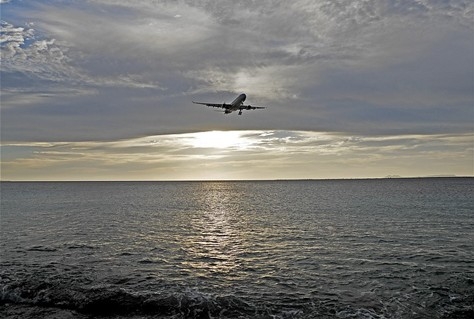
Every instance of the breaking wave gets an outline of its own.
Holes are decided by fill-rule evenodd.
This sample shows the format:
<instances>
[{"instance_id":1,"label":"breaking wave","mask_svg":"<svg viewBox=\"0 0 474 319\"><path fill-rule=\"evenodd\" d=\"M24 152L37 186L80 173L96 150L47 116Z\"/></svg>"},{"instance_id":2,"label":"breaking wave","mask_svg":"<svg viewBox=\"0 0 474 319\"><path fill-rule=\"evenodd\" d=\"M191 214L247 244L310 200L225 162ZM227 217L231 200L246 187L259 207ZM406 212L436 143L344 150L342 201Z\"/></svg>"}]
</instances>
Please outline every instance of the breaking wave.
<instances>
[{"instance_id":1,"label":"breaking wave","mask_svg":"<svg viewBox=\"0 0 474 319\"><path fill-rule=\"evenodd\" d=\"M180 293L171 293L135 292L122 288L102 286L96 286L84 287L50 281L35 280L14 282L7 284L2 287L0 298L0 304L4 306L10 304L22 305L73 310L83 314L106 316L114 315L127 316L131 315L176 316L187 318L236 317L250 317L258 314L257 308L253 305L247 303L234 296L213 296L190 290Z\"/></svg>"}]
</instances>

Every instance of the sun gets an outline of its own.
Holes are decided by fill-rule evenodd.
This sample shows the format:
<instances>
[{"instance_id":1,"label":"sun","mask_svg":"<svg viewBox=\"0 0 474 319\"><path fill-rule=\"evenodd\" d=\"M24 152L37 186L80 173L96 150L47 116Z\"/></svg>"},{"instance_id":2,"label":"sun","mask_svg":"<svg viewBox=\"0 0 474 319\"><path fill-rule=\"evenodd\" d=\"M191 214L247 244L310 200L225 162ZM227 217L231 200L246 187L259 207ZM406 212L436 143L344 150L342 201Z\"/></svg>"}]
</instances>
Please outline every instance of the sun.
<instances>
[{"instance_id":1,"label":"sun","mask_svg":"<svg viewBox=\"0 0 474 319\"><path fill-rule=\"evenodd\" d=\"M204 132L193 133L190 137L189 141L192 146L198 148L204 148L227 149L240 149L245 148L251 143L246 137L242 136L242 133L238 131L208 131Z\"/></svg>"}]
</instances>

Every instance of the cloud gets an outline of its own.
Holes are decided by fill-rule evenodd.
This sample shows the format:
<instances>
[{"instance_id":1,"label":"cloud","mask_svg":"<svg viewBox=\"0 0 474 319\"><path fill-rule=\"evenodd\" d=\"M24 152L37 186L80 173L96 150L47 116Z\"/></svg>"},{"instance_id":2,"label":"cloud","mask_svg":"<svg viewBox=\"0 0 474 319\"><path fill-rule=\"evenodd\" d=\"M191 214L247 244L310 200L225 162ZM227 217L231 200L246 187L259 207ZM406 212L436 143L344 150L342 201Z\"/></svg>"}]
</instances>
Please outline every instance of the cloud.
<instances>
[{"instance_id":1,"label":"cloud","mask_svg":"<svg viewBox=\"0 0 474 319\"><path fill-rule=\"evenodd\" d=\"M35 40L35 30L32 28L16 27L6 21L1 21L1 35L2 71L9 73L19 72L34 75L40 79L50 81L60 81L64 79L73 78L77 77L73 67L69 66L69 59L63 49L56 45L54 39L46 40Z\"/></svg>"}]
</instances>

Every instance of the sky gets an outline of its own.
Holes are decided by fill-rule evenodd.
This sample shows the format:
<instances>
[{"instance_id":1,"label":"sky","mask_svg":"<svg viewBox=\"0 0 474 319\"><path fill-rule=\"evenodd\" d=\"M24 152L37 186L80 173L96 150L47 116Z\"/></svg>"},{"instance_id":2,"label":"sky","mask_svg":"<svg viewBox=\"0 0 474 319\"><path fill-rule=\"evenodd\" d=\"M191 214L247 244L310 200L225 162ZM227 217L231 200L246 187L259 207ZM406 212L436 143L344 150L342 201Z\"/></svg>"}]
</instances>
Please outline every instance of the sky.
<instances>
[{"instance_id":1,"label":"sky","mask_svg":"<svg viewBox=\"0 0 474 319\"><path fill-rule=\"evenodd\" d=\"M474 176L474 3L470 0L241 0L178 0L170 1L134 0L128 1L106 0L65 1L0 0L1 20L1 180L197 180L335 178L377 178L397 175L406 177L447 175ZM229 103L240 93L247 93L246 103L267 108L226 115L214 109L191 102Z\"/></svg>"}]
</instances>

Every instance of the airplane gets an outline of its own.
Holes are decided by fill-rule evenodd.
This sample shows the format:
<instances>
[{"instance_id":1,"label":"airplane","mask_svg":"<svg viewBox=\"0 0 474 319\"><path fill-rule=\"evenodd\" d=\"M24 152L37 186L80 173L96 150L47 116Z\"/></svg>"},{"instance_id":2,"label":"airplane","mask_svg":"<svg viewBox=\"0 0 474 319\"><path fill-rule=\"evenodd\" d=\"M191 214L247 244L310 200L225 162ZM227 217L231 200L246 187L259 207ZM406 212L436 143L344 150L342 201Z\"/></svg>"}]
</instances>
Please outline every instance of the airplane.
<instances>
[{"instance_id":1,"label":"airplane","mask_svg":"<svg viewBox=\"0 0 474 319\"><path fill-rule=\"evenodd\" d=\"M194 104L200 104L205 105L209 107L213 107L220 108L224 109L224 114L229 114L233 112L238 110L240 112L237 114L242 115L242 110L247 110L264 109L265 107L254 106L248 105L243 105L243 103L246 99L246 94L241 94L229 104L224 103L222 104L209 103L197 102L193 101Z\"/></svg>"}]
</instances>

